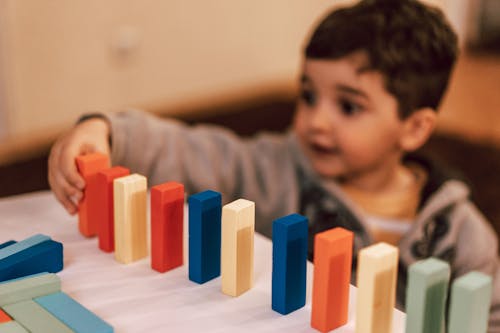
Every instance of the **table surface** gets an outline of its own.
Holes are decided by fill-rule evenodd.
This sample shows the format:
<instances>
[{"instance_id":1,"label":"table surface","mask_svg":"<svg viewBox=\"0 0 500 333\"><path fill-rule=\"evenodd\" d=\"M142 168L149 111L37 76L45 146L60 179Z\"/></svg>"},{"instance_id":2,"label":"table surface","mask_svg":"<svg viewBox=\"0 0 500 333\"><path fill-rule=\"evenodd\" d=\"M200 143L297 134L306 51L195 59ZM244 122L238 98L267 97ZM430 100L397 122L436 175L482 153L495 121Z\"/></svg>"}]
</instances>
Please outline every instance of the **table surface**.
<instances>
[{"instance_id":1,"label":"table surface","mask_svg":"<svg viewBox=\"0 0 500 333\"><path fill-rule=\"evenodd\" d=\"M0 243L13 239L18 241L39 233L45 234L64 244L64 269L58 274L62 281L62 290L74 298L113 326L117 332L245 332L318 332L310 327L311 295L313 264L307 263L307 295L306 306L285 316L271 310L272 242L260 235L255 235L254 287L239 297L233 298L222 293L220 289L220 277L201 285L189 281L187 265L162 274L152 270L148 258L126 265L116 262L113 255L99 251L96 238L85 238L78 233L77 218L69 216L57 202L50 192L39 192L0 199ZM331 332L340 333L354 333L355 297L356 290L352 285L348 324ZM395 309L393 332L404 332L405 315ZM185 234L184 260L187 264L187 238Z\"/></svg>"}]
</instances>

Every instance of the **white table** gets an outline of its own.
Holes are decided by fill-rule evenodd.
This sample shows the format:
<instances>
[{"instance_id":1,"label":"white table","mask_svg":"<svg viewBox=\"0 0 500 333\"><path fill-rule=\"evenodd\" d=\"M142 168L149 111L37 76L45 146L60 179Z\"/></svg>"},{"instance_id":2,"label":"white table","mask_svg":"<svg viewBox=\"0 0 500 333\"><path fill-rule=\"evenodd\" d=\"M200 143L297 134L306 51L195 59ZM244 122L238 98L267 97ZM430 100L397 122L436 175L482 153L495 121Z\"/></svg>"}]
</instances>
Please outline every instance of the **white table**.
<instances>
[{"instance_id":1,"label":"white table","mask_svg":"<svg viewBox=\"0 0 500 333\"><path fill-rule=\"evenodd\" d=\"M255 235L255 284L251 290L236 298L221 294L219 277L200 286L188 280L187 264L163 275L150 268L149 258L127 265L116 262L113 255L99 251L96 238L88 239L78 233L77 218L69 216L48 191L0 199L0 243L13 239L18 241L38 233L45 234L64 244L64 270L58 273L62 280L62 289L114 327L116 332L269 332L318 332L310 327L310 300L313 268L312 264L308 263L307 302L305 307L285 316L272 311L271 303L272 242L259 235ZM348 324L332 332L337 333L354 333L354 320L355 288L351 286L351 299ZM394 332L404 332L405 315L395 309L394 316ZM185 250L185 263L188 254Z\"/></svg>"}]
</instances>

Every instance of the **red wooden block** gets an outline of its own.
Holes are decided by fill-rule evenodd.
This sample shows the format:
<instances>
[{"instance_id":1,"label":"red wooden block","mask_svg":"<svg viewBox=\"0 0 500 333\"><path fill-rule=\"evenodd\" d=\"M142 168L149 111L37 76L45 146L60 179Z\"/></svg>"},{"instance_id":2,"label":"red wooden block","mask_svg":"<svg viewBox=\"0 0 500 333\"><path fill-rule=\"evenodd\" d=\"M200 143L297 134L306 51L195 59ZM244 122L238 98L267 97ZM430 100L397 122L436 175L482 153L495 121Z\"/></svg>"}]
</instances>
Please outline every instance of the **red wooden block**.
<instances>
[{"instance_id":1,"label":"red wooden block","mask_svg":"<svg viewBox=\"0 0 500 333\"><path fill-rule=\"evenodd\" d=\"M322 332L328 332L346 324L348 319L349 290L349 286L351 274L353 235L352 232L342 228L335 228L319 233L315 237L314 252L314 267L312 299L311 320L311 326L316 329Z\"/></svg>"},{"instance_id":2,"label":"red wooden block","mask_svg":"<svg viewBox=\"0 0 500 333\"><path fill-rule=\"evenodd\" d=\"M0 324L3 323L4 323L8 322L12 320L1 308L0 311Z\"/></svg>"},{"instance_id":3,"label":"red wooden block","mask_svg":"<svg viewBox=\"0 0 500 333\"><path fill-rule=\"evenodd\" d=\"M89 237L97 235L97 217L100 206L97 182L97 173L102 170L109 168L110 164L109 158L107 155L100 153L93 153L91 154L83 155L76 157L76 162L79 173L81 174L85 181L85 186L83 199L79 202L79 229L82 235Z\"/></svg>"},{"instance_id":4,"label":"red wooden block","mask_svg":"<svg viewBox=\"0 0 500 333\"><path fill-rule=\"evenodd\" d=\"M98 196L99 198L101 209L99 209L96 215L98 228L97 231L99 242L99 248L106 252L114 252L114 206L113 183L114 179L129 175L131 170L120 166L117 166L98 172L97 177Z\"/></svg>"},{"instance_id":5,"label":"red wooden block","mask_svg":"<svg viewBox=\"0 0 500 333\"><path fill-rule=\"evenodd\" d=\"M151 192L151 265L153 269L162 273L182 265L183 263L183 220L184 198L184 186L176 182L169 182L152 187Z\"/></svg>"}]
</instances>

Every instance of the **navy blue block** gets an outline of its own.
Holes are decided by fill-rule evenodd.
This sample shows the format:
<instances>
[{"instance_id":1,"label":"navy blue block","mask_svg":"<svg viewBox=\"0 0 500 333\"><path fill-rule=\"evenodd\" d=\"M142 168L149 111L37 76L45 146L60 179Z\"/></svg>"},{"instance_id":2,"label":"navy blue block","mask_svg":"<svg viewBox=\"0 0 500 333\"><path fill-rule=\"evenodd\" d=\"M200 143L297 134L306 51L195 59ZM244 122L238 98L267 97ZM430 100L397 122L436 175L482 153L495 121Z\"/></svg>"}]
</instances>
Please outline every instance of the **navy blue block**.
<instances>
[{"instance_id":1,"label":"navy blue block","mask_svg":"<svg viewBox=\"0 0 500 333\"><path fill-rule=\"evenodd\" d=\"M3 281L43 272L55 273L61 271L63 268L63 247L61 243L52 240L48 240L32 246L0 260L0 281Z\"/></svg>"},{"instance_id":2,"label":"navy blue block","mask_svg":"<svg viewBox=\"0 0 500 333\"><path fill-rule=\"evenodd\" d=\"M189 196L188 200L189 210L189 280L202 284L220 275L221 228L221 223L222 205L221 194L214 191L209 190Z\"/></svg>"},{"instance_id":3,"label":"navy blue block","mask_svg":"<svg viewBox=\"0 0 500 333\"><path fill-rule=\"evenodd\" d=\"M9 240L11 241L8 241L4 243L0 244L0 249L1 249L8 246L16 243L17 242L13 240Z\"/></svg>"},{"instance_id":4,"label":"navy blue block","mask_svg":"<svg viewBox=\"0 0 500 333\"><path fill-rule=\"evenodd\" d=\"M284 315L303 307L305 305L306 291L307 248L308 232L308 219L302 215L296 214L293 214L277 219L273 223L273 259L272 282L272 309Z\"/></svg>"}]
</instances>

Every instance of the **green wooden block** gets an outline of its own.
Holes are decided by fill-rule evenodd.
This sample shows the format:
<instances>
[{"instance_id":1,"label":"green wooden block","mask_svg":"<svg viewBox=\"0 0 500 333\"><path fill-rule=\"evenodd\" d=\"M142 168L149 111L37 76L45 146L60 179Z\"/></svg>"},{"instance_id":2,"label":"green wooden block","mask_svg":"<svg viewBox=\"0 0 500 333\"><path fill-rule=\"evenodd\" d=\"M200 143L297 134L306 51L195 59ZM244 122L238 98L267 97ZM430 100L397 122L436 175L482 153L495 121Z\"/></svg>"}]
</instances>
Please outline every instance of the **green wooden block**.
<instances>
[{"instance_id":1,"label":"green wooden block","mask_svg":"<svg viewBox=\"0 0 500 333\"><path fill-rule=\"evenodd\" d=\"M452 284L451 297L451 302L449 318L449 332L458 333L483 333L487 332L492 290L492 277L479 272L471 272L459 278Z\"/></svg>"},{"instance_id":2,"label":"green wooden block","mask_svg":"<svg viewBox=\"0 0 500 333\"><path fill-rule=\"evenodd\" d=\"M15 321L8 321L10 322L0 324L0 333L29 333L29 331L25 329L25 328Z\"/></svg>"},{"instance_id":3,"label":"green wooden block","mask_svg":"<svg viewBox=\"0 0 500 333\"><path fill-rule=\"evenodd\" d=\"M406 293L406 310L407 314L406 323L406 333L440 333L444 332L445 324L445 309L450 271L449 263L433 258L429 258L418 262L409 267L409 276Z\"/></svg>"},{"instance_id":4,"label":"green wooden block","mask_svg":"<svg viewBox=\"0 0 500 333\"><path fill-rule=\"evenodd\" d=\"M29 331L35 333L72 333L73 331L33 300L26 300L21 302L8 305L3 308L5 312L9 314L12 318L23 326Z\"/></svg>"},{"instance_id":5,"label":"green wooden block","mask_svg":"<svg viewBox=\"0 0 500 333\"><path fill-rule=\"evenodd\" d=\"M17 303L21 301L27 300L61 291L61 283L60 279L56 274L50 273L45 273L26 277L4 282L0 284L0 306L2 307L9 304Z\"/></svg>"}]
</instances>

